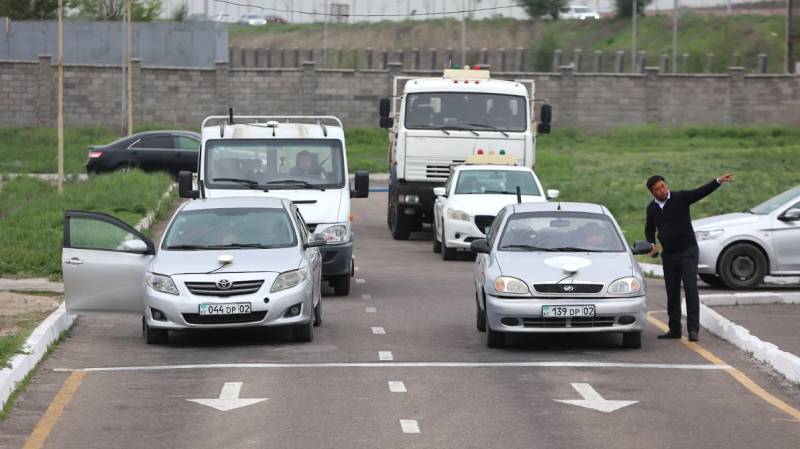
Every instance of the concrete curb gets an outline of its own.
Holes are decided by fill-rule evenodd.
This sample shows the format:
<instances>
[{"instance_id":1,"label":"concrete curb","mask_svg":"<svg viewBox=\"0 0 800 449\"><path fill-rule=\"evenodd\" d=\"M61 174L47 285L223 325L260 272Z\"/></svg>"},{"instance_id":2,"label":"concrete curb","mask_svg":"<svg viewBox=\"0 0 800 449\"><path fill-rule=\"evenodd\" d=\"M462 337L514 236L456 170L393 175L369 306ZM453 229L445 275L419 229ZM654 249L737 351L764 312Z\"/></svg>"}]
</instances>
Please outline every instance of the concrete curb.
<instances>
[{"instance_id":1,"label":"concrete curb","mask_svg":"<svg viewBox=\"0 0 800 449\"><path fill-rule=\"evenodd\" d=\"M168 188L161 197L158 201L155 207L148 211L146 215L136 224L134 228L138 231L142 231L150 227L155 219L157 212L161 208L163 203L168 200L173 190L176 188L177 184L171 183Z\"/></svg>"},{"instance_id":2,"label":"concrete curb","mask_svg":"<svg viewBox=\"0 0 800 449\"><path fill-rule=\"evenodd\" d=\"M45 355L50 345L59 338L62 332L70 328L74 322L75 316L67 314L64 304L62 304L41 323L34 330L28 338L22 348L23 353L15 356L9 361L10 367L0 370L0 408L3 407L20 382L32 371Z\"/></svg>"},{"instance_id":3,"label":"concrete curb","mask_svg":"<svg viewBox=\"0 0 800 449\"><path fill-rule=\"evenodd\" d=\"M779 294L771 292L741 292L743 293L714 294L700 295L701 302L709 306L723 306L746 305L781 304L800 304L800 293L796 292L783 292Z\"/></svg>"},{"instance_id":4,"label":"concrete curb","mask_svg":"<svg viewBox=\"0 0 800 449\"><path fill-rule=\"evenodd\" d=\"M790 277L766 276L764 280L764 284L771 285L793 285L800 284L800 277ZM652 277L663 278L663 266L659 264L652 264L639 262L639 264L646 277Z\"/></svg>"},{"instance_id":5,"label":"concrete curb","mask_svg":"<svg viewBox=\"0 0 800 449\"><path fill-rule=\"evenodd\" d=\"M50 281L46 278L9 279L5 278L0 278L0 291L17 291L21 292L44 291L58 293L63 293L63 283Z\"/></svg>"},{"instance_id":6,"label":"concrete curb","mask_svg":"<svg viewBox=\"0 0 800 449\"><path fill-rule=\"evenodd\" d=\"M773 343L766 342L751 334L748 329L734 323L706 305L700 303L700 325L716 336L731 343L743 351L751 353L754 358L768 364L779 373L792 382L800 382L800 357L782 350ZM685 304L682 304L682 314L686 316Z\"/></svg>"},{"instance_id":7,"label":"concrete curb","mask_svg":"<svg viewBox=\"0 0 800 449\"><path fill-rule=\"evenodd\" d=\"M57 182L58 178L58 174L46 173L12 173L10 174L0 174L0 182L6 182L21 177L29 177L53 183ZM88 174L79 174L72 173L64 175L64 181L88 181Z\"/></svg>"},{"instance_id":8,"label":"concrete curb","mask_svg":"<svg viewBox=\"0 0 800 449\"><path fill-rule=\"evenodd\" d=\"M663 267L658 264L653 264L638 262L643 272L646 277L659 278L663 278Z\"/></svg>"}]
</instances>

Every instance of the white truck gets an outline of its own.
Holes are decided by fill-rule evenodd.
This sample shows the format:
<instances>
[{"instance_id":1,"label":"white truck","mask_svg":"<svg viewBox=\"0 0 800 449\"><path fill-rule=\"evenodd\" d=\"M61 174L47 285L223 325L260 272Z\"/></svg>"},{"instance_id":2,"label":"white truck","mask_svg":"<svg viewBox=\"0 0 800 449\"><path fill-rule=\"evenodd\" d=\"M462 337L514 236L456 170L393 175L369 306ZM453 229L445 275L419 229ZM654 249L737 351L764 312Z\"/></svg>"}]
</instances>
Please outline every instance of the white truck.
<instances>
[{"instance_id":1,"label":"white truck","mask_svg":"<svg viewBox=\"0 0 800 449\"><path fill-rule=\"evenodd\" d=\"M197 189L193 189L192 172L180 172L179 177L179 196L186 198L205 198L259 196L287 198L297 205L310 231L324 236L327 244L322 247L322 276L339 295L349 295L351 278L354 274L353 239L350 198L367 198L369 189L369 176L367 172L356 172L352 191L349 179L344 131L341 120L332 116L234 116L232 110L229 116L210 116L203 121Z\"/></svg>"},{"instance_id":2,"label":"white truck","mask_svg":"<svg viewBox=\"0 0 800 449\"><path fill-rule=\"evenodd\" d=\"M393 82L393 96L380 100L380 126L390 130L388 158L390 172L388 202L387 223L394 239L407 240L410 234L433 220L434 187L444 186L453 165L463 164L470 155L479 154L513 155L519 165L533 168L535 164L535 134L550 132L551 106L545 102L541 109L538 126L534 128L534 103L535 85L533 80L518 80L512 81L492 79L488 70L472 70L466 69L446 69L442 77L420 78L397 76Z\"/></svg>"}]
</instances>

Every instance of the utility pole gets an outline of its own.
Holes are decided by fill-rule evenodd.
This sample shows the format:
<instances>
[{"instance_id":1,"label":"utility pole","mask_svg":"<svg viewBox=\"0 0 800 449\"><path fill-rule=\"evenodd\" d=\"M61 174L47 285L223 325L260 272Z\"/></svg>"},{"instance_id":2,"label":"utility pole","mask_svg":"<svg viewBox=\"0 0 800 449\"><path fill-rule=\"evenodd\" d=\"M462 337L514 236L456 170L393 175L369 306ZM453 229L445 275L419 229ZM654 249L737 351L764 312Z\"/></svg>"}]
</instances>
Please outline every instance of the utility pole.
<instances>
[{"instance_id":1,"label":"utility pole","mask_svg":"<svg viewBox=\"0 0 800 449\"><path fill-rule=\"evenodd\" d=\"M786 27L785 63L785 73L795 73L795 67L793 44L795 40L800 39L800 33L796 34L799 31L794 29L793 19L794 9L795 8L794 3L799 0L787 0Z\"/></svg>"},{"instance_id":2,"label":"utility pole","mask_svg":"<svg viewBox=\"0 0 800 449\"><path fill-rule=\"evenodd\" d=\"M132 64L132 0L126 0L127 40L127 129L128 135L133 134L133 109Z\"/></svg>"},{"instance_id":3,"label":"utility pole","mask_svg":"<svg viewBox=\"0 0 800 449\"><path fill-rule=\"evenodd\" d=\"M325 0L324 6L323 17L324 22L323 27L323 46L322 67L327 67L328 53L328 22L330 17L329 12L330 14L329 1Z\"/></svg>"},{"instance_id":4,"label":"utility pole","mask_svg":"<svg viewBox=\"0 0 800 449\"><path fill-rule=\"evenodd\" d=\"M638 0L632 0L632 55L631 59L632 63L632 72L636 72L637 60L637 17L638 13L637 9L638 5Z\"/></svg>"},{"instance_id":5,"label":"utility pole","mask_svg":"<svg viewBox=\"0 0 800 449\"><path fill-rule=\"evenodd\" d=\"M672 33L672 57L671 61L672 67L672 73L675 74L677 73L677 41L678 19L678 0L674 0L673 14Z\"/></svg>"},{"instance_id":6,"label":"utility pole","mask_svg":"<svg viewBox=\"0 0 800 449\"><path fill-rule=\"evenodd\" d=\"M64 188L64 78L63 55L63 32L64 28L63 5L63 0L59 0L58 5L58 55L57 59L58 69L58 99L57 124L58 132L57 155L57 186L59 194L63 194Z\"/></svg>"},{"instance_id":7,"label":"utility pole","mask_svg":"<svg viewBox=\"0 0 800 449\"><path fill-rule=\"evenodd\" d=\"M462 8L461 33L461 68L463 69L466 64L466 8L467 0L462 0Z\"/></svg>"}]
</instances>

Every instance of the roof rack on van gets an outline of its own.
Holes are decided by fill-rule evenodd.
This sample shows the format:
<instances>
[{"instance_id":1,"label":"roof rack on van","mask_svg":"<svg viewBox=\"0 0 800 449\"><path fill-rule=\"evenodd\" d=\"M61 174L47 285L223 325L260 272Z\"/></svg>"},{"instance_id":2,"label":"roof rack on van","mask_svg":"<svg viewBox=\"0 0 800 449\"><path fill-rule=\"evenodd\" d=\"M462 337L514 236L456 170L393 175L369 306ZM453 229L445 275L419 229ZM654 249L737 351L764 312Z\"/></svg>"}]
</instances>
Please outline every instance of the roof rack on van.
<instances>
[{"instance_id":1,"label":"roof rack on van","mask_svg":"<svg viewBox=\"0 0 800 449\"><path fill-rule=\"evenodd\" d=\"M322 125L327 121L330 125L334 125L343 128L342 120L335 116L265 116L251 115L243 116L235 115L236 124L245 124L266 123L268 121L276 121L284 123L302 123ZM225 115L206 116L201 125L201 129L207 126L224 125L228 124L230 117Z\"/></svg>"}]
</instances>

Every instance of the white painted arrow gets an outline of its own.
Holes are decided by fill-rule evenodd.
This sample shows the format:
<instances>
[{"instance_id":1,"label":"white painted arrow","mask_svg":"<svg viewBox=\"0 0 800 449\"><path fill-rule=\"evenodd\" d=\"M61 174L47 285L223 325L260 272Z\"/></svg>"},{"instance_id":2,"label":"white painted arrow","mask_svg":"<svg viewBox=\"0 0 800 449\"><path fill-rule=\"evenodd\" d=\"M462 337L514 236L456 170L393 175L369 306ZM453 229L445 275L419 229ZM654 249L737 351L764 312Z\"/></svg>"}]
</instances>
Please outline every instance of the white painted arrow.
<instances>
[{"instance_id":1,"label":"white painted arrow","mask_svg":"<svg viewBox=\"0 0 800 449\"><path fill-rule=\"evenodd\" d=\"M203 405L208 406L221 411L227 411L251 405L268 400L270 398L253 398L245 399L239 398L240 392L242 386L242 382L226 382L222 388L219 398L209 399L187 399L187 401L194 402Z\"/></svg>"},{"instance_id":2,"label":"white painted arrow","mask_svg":"<svg viewBox=\"0 0 800 449\"><path fill-rule=\"evenodd\" d=\"M610 413L630 405L637 403L637 401L606 400L587 383L571 383L572 387L584 398L581 400L566 400L554 399L555 401L600 411L606 413Z\"/></svg>"}]
</instances>

